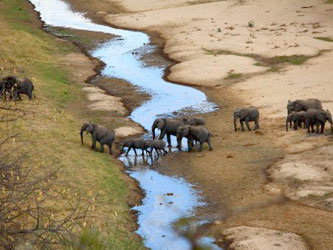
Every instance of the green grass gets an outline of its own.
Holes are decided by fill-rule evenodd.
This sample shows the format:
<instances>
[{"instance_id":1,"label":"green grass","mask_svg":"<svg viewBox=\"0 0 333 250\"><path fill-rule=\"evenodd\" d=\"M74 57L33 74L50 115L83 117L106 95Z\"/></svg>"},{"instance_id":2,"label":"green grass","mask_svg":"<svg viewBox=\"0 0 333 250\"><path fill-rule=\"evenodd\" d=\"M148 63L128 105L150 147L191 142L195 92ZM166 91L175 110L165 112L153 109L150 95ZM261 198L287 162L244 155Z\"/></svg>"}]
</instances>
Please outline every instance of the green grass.
<instances>
[{"instance_id":1,"label":"green grass","mask_svg":"<svg viewBox=\"0 0 333 250\"><path fill-rule=\"evenodd\" d=\"M65 189L68 195L79 192L83 195L83 200L88 200L90 196L86 194L103 192L96 201L96 208L93 212L89 212L86 231L81 232L80 242L86 244L92 249L143 249L143 242L128 228L133 228L131 212L127 202L132 191L127 179L116 159L110 157L107 153L103 154L92 151L89 145L90 138L85 136L85 145L81 147L78 133L82 120L87 118L73 108L74 104L80 104L85 97L82 91L82 82L76 81L74 73L76 65L67 65L64 59L67 54L81 51L71 43L58 40L54 37L39 29L40 24L36 16L27 9L28 4L23 0L1 0L0 5L0 30L4 35L0 36L0 64L5 70L4 75L12 74L32 79L35 85L36 94L37 98L31 102L27 101L24 95L24 101L16 103L16 107L35 113L20 120L6 124L0 123L1 136L0 141L5 134L20 132L20 137L16 143L10 143L8 150L13 147L16 151L22 149L34 153L27 157L34 158L48 170L59 169L55 181L59 189ZM60 214L68 208L63 204L59 204L55 209Z\"/></svg>"},{"instance_id":2,"label":"green grass","mask_svg":"<svg viewBox=\"0 0 333 250\"><path fill-rule=\"evenodd\" d=\"M293 55L291 56L279 56L273 57L268 59L269 64L275 65L285 63L287 63L295 65L300 65L307 61L307 60L311 58L311 56L299 55Z\"/></svg>"},{"instance_id":3,"label":"green grass","mask_svg":"<svg viewBox=\"0 0 333 250\"><path fill-rule=\"evenodd\" d=\"M333 42L333 38L331 37L315 37L315 39L316 39L328 42ZM332 4L333 2L333 0L332 0Z\"/></svg>"}]
</instances>

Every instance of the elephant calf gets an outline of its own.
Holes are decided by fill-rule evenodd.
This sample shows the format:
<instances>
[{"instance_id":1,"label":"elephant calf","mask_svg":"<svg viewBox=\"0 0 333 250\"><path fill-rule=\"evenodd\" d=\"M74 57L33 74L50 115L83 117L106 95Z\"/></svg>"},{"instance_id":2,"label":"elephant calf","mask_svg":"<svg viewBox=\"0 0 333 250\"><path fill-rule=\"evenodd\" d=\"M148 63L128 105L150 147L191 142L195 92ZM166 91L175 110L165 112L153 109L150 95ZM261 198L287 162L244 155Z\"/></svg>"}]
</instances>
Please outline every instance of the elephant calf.
<instances>
[{"instance_id":1,"label":"elephant calf","mask_svg":"<svg viewBox=\"0 0 333 250\"><path fill-rule=\"evenodd\" d=\"M2 79L2 81L1 86L2 84L1 90L2 88L2 94L6 101L6 95L5 91L10 93L10 97L13 97L15 101L17 99L21 100L21 98L20 94L26 94L29 98L29 100L32 100L34 86L31 80L25 78L23 79L17 79L17 78L13 76L9 76Z\"/></svg>"},{"instance_id":2,"label":"elephant calf","mask_svg":"<svg viewBox=\"0 0 333 250\"><path fill-rule=\"evenodd\" d=\"M136 157L137 155L136 149L141 149L142 151L142 155L144 155L144 152L146 148L146 141L144 139L140 138L127 138L129 139L125 139L121 144L121 151L124 152L124 148L126 148L127 146L128 149L126 153L126 156L128 156L128 154L132 148L134 150Z\"/></svg>"},{"instance_id":3,"label":"elephant calf","mask_svg":"<svg viewBox=\"0 0 333 250\"><path fill-rule=\"evenodd\" d=\"M234 128L236 132L237 130L237 125L236 123L239 118L241 126L242 131L244 131L244 125L243 127L244 120L249 131L251 131L251 129L249 125L249 122L254 121L255 123L254 130L261 128L259 126L258 120L259 122L259 112L257 108L253 106L251 106L247 108L235 109L233 116L234 116Z\"/></svg>"},{"instance_id":4,"label":"elephant calf","mask_svg":"<svg viewBox=\"0 0 333 250\"><path fill-rule=\"evenodd\" d=\"M304 111L301 111L297 112L293 112L288 115L286 119L286 131L288 131L288 122L291 128L293 122L294 125L294 130L297 130L298 127L302 127L302 122L305 126L305 122L306 112Z\"/></svg>"},{"instance_id":5,"label":"elephant calf","mask_svg":"<svg viewBox=\"0 0 333 250\"><path fill-rule=\"evenodd\" d=\"M114 141L115 135L114 137L114 132L107 129L98 125L89 123L84 123L82 127L80 132L82 145L84 144L83 141L83 132L86 131L86 132L91 134L92 136L92 149L96 150L96 142L97 140L100 144L101 148L100 147L100 152L104 152L104 144L108 145L109 149L109 153L112 154L112 146Z\"/></svg>"},{"instance_id":6,"label":"elephant calf","mask_svg":"<svg viewBox=\"0 0 333 250\"><path fill-rule=\"evenodd\" d=\"M145 143L145 145L146 151L150 153L151 155L154 149L159 156L159 152L163 152L165 154L169 153L165 150L166 145L164 141L162 140L147 140ZM149 152L148 149L151 149L151 151Z\"/></svg>"},{"instance_id":7,"label":"elephant calf","mask_svg":"<svg viewBox=\"0 0 333 250\"><path fill-rule=\"evenodd\" d=\"M190 152L192 149L193 141L198 141L200 144L200 151L202 151L203 143L207 142L208 146L209 146L209 150L212 150L211 141L210 139L211 135L209 131L206 127L202 126L198 126L186 125L178 128L177 133L178 148L181 149L181 141L184 136L188 139L188 147Z\"/></svg>"},{"instance_id":8,"label":"elephant calf","mask_svg":"<svg viewBox=\"0 0 333 250\"><path fill-rule=\"evenodd\" d=\"M309 109L306 113L305 121L306 123L306 128L308 129L308 133L310 133L310 126L313 134L314 130L313 126L316 125L317 129L317 133L319 133L319 127L321 127L321 129L320 133L323 133L324 131L326 121L328 121L331 125L331 133L333 133L333 129L332 125L333 125L331 113L327 109L326 111L322 109L321 110L313 109Z\"/></svg>"}]
</instances>

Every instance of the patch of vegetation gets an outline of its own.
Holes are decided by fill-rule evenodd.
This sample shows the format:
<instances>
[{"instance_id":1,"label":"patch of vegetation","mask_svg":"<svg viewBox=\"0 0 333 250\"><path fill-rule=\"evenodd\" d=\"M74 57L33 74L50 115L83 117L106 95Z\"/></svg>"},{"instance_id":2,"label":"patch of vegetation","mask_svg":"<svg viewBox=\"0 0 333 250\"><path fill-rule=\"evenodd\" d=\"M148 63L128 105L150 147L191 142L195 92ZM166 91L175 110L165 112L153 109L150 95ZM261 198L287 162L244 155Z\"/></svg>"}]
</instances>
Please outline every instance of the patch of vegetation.
<instances>
[{"instance_id":1,"label":"patch of vegetation","mask_svg":"<svg viewBox=\"0 0 333 250\"><path fill-rule=\"evenodd\" d=\"M307 60L311 58L311 56L299 55L293 55L291 56L278 56L266 59L267 60L269 64L274 65L285 63L287 63L295 65L300 65L307 61Z\"/></svg>"},{"instance_id":2,"label":"patch of vegetation","mask_svg":"<svg viewBox=\"0 0 333 250\"><path fill-rule=\"evenodd\" d=\"M315 39L316 39L328 42L333 42L333 38L331 37L315 37ZM333 3L333 0L332 1Z\"/></svg>"},{"instance_id":3,"label":"patch of vegetation","mask_svg":"<svg viewBox=\"0 0 333 250\"><path fill-rule=\"evenodd\" d=\"M33 162L34 172L41 175L49 172L56 171L56 175L52 180L52 185L58 188L61 193L63 202L54 202L60 200L53 195L55 190L51 190L52 195L46 196L46 204L54 204L50 209L54 218L60 217L70 208L66 201L72 202L71 196L79 198L83 201L92 203L87 212L87 220L79 222L76 227L70 228L72 234L81 235L79 242L88 246L106 249L143 249L143 243L133 232L132 218L127 201L132 189L116 159L110 157L107 153L102 154L92 151L86 137L84 146L81 146L78 131L83 119L88 118L79 115L72 105L79 105L85 98L82 89L83 85L74 74L76 65L70 65L65 59L67 54L81 51L72 44L55 38L40 29L40 23L36 15L28 9L27 1L17 0L1 0L0 5L0 30L4 35L0 36L0 66L4 68L4 76L11 75L30 78L34 83L37 97L30 103L24 95L22 102L1 102L0 107L15 107L28 114L18 120L0 123L0 142L11 135L20 133L16 140L11 140L5 149L9 152L16 152L11 157L18 157L21 148L26 151L25 161ZM0 117L6 116L11 117L16 113L0 109ZM4 197L2 191L0 197L1 205ZM95 119L93 114L89 114L91 119ZM83 227L88 232L80 232ZM18 223L29 222L28 220L23 220ZM51 246L58 249L63 247ZM98 193L100 198L95 198ZM31 200L33 205L36 200Z\"/></svg>"},{"instance_id":4,"label":"patch of vegetation","mask_svg":"<svg viewBox=\"0 0 333 250\"><path fill-rule=\"evenodd\" d=\"M189 5L192 5L203 4L215 2L224 1L226 0L193 0L195 1L191 1L185 2Z\"/></svg>"},{"instance_id":5,"label":"patch of vegetation","mask_svg":"<svg viewBox=\"0 0 333 250\"><path fill-rule=\"evenodd\" d=\"M243 75L240 73L228 72L228 76L224 78L227 80L232 80L241 78Z\"/></svg>"},{"instance_id":6,"label":"patch of vegetation","mask_svg":"<svg viewBox=\"0 0 333 250\"><path fill-rule=\"evenodd\" d=\"M333 0L325 0L325 3L329 4L333 4Z\"/></svg>"},{"instance_id":7,"label":"patch of vegetation","mask_svg":"<svg viewBox=\"0 0 333 250\"><path fill-rule=\"evenodd\" d=\"M254 27L254 21L250 20L249 22L248 20L248 27Z\"/></svg>"}]
</instances>

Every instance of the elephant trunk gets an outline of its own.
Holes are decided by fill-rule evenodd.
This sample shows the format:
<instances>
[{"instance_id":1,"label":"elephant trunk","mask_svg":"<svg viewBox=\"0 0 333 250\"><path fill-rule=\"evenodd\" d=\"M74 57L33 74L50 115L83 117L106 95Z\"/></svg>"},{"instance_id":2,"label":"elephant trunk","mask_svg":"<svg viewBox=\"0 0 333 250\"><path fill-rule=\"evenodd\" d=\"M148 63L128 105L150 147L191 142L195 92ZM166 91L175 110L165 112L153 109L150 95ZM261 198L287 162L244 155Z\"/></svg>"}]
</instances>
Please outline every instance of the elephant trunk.
<instances>
[{"instance_id":1,"label":"elephant trunk","mask_svg":"<svg viewBox=\"0 0 333 250\"><path fill-rule=\"evenodd\" d=\"M152 135L154 141L155 139L155 132L156 126L157 125L153 124L152 129Z\"/></svg>"},{"instance_id":2,"label":"elephant trunk","mask_svg":"<svg viewBox=\"0 0 333 250\"><path fill-rule=\"evenodd\" d=\"M234 128L236 132L237 130L237 124L236 123L238 119L237 117L234 117Z\"/></svg>"},{"instance_id":3,"label":"elephant trunk","mask_svg":"<svg viewBox=\"0 0 333 250\"><path fill-rule=\"evenodd\" d=\"M83 138L83 134L84 130L85 129L81 128L80 133L81 141L82 145L84 145Z\"/></svg>"}]
</instances>

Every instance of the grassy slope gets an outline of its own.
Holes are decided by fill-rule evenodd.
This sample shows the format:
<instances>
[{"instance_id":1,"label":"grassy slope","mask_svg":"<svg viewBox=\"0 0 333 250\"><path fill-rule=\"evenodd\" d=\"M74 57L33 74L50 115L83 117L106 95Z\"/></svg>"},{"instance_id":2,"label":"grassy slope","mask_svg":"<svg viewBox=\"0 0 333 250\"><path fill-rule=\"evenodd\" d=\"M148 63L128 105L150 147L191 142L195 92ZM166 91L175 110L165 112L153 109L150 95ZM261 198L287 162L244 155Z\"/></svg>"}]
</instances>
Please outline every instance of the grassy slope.
<instances>
[{"instance_id":1,"label":"grassy slope","mask_svg":"<svg viewBox=\"0 0 333 250\"><path fill-rule=\"evenodd\" d=\"M83 84L73 81L72 71L76 67L64 66L64 56L71 52L79 52L77 48L68 42L60 41L39 29L39 23L37 18L28 8L27 3L23 0L1 0L0 5L0 29L3 33L0 37L0 64L5 70L4 75L14 74L34 79L37 98L32 102L28 102L26 98L15 106L30 111L35 111L34 115L26 116L18 121L7 124L0 124L1 136L21 132L20 137L8 147L23 148L31 153L29 156L42 165L52 169L60 169L58 175L59 186L69 193L80 192L87 201L91 195L103 191L94 208L94 212L89 213L95 217L87 222L87 227L102 231L96 235L85 233L81 240L94 242L97 238L106 249L142 249L142 243L129 229L132 225L127 199L130 194L130 188L119 164L107 155L94 152L87 146L89 138L85 138L86 144L85 148L80 145L79 136L77 132L80 127L81 121L77 114L71 110L72 103L77 103L84 98L81 89ZM9 103L3 103L0 105L14 105Z\"/></svg>"}]
</instances>

